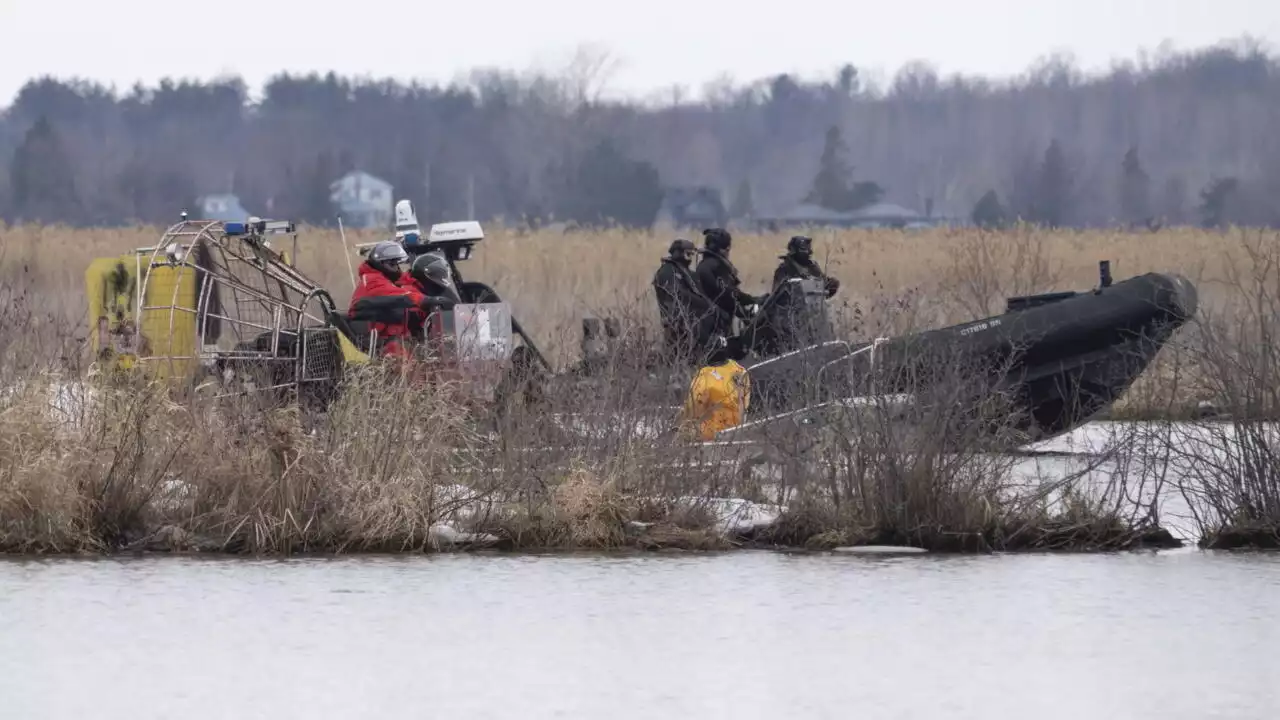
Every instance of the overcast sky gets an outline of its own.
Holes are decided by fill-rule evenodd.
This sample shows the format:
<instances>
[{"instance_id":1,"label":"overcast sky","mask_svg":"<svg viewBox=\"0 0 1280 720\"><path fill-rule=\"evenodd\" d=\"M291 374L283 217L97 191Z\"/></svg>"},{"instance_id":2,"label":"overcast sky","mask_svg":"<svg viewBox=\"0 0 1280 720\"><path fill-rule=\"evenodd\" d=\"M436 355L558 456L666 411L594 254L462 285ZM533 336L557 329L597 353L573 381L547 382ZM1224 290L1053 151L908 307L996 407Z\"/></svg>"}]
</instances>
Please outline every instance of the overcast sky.
<instances>
[{"instance_id":1,"label":"overcast sky","mask_svg":"<svg viewBox=\"0 0 1280 720\"><path fill-rule=\"evenodd\" d=\"M45 74L87 77L126 89L136 81L152 83L164 76L207 79L221 73L239 73L255 91L275 72L317 70L446 81L471 68L493 65L515 70L561 66L579 44L607 48L618 63L610 84L612 91L641 95L679 83L695 90L725 73L741 82L783 72L827 76L844 61L890 74L907 61L925 59L944 72L1004 76L1024 71L1031 62L1054 51L1071 51L1084 69L1105 69L1113 58L1132 58L1167 41L1176 49L1189 49L1247 35L1280 47L1280 0L713 0L606 2L599 0L461 0L454 2L398 0L204 0L0 0L0 106L8 105L25 80Z\"/></svg>"}]
</instances>

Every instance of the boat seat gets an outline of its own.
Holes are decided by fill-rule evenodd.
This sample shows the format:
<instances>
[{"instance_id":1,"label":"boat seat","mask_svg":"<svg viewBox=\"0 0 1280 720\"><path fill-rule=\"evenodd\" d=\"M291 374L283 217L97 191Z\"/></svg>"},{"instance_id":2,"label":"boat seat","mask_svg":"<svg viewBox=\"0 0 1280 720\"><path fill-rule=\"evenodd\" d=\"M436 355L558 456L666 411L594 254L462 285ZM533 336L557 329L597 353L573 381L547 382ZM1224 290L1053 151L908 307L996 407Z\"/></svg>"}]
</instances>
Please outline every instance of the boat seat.
<instances>
[{"instance_id":1,"label":"boat seat","mask_svg":"<svg viewBox=\"0 0 1280 720\"><path fill-rule=\"evenodd\" d=\"M361 352L369 353L373 333L370 320L348 318L336 309L328 313L328 322L350 340Z\"/></svg>"},{"instance_id":2,"label":"boat seat","mask_svg":"<svg viewBox=\"0 0 1280 720\"><path fill-rule=\"evenodd\" d=\"M354 336L359 337L369 337L372 333L371 323L367 321L357 320L344 320L347 327Z\"/></svg>"}]
</instances>

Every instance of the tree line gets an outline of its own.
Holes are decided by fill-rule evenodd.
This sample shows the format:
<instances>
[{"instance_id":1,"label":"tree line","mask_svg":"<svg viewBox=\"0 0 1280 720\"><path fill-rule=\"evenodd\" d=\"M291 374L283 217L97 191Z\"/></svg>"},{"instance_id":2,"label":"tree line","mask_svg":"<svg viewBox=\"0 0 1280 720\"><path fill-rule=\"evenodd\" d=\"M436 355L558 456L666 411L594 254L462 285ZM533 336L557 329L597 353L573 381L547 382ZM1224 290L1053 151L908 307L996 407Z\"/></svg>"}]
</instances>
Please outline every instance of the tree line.
<instances>
[{"instance_id":1,"label":"tree line","mask_svg":"<svg viewBox=\"0 0 1280 720\"><path fill-rule=\"evenodd\" d=\"M0 118L0 213L9 222L36 221L92 225L171 221L202 194L235 193L252 212L322 224L334 222L328 184L348 170L360 168L393 183L398 197L412 197L427 221L465 217L537 224L552 221L649 226L669 185L719 187L736 218L783 212L803 202L846 211L884 200L993 227L1019 219L1055 226L1280 224L1280 60L1254 43L1241 40L1202 50L1144 57L1089 76L1062 57L1049 57L1008 82L939 74L926 63L911 63L883 84L864 77L854 65L841 66L828 80L804 80L785 74L746 84L714 83L694 102L674 92L662 101L606 100L600 61L581 62L559 75L524 76L504 71L475 71L466 82L435 85L321 75L279 75L266 82L257 101L236 77L205 82L169 80L120 93L92 81L43 77L27 82Z\"/></svg>"}]
</instances>

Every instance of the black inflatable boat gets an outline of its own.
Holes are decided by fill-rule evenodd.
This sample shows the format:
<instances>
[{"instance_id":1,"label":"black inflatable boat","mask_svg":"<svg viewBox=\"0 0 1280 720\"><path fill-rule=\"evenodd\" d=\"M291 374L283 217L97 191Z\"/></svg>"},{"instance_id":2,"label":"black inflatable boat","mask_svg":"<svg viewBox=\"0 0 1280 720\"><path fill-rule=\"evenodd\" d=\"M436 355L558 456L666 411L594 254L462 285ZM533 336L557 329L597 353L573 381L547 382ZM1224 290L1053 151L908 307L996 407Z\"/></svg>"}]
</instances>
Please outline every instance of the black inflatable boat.
<instances>
[{"instance_id":1,"label":"black inflatable boat","mask_svg":"<svg viewBox=\"0 0 1280 720\"><path fill-rule=\"evenodd\" d=\"M1108 263L1102 262L1100 287L1087 292L1064 292L1007 299L1006 313L954 326L863 344L852 344L831 339L747 364L753 386L749 422L835 401L868 396L913 395L933 384L958 382L957 369L963 368L1015 400L1015 426L1031 438L1051 437L1078 427L1111 405L1146 368L1174 331L1194 316L1199 300L1194 284L1176 274L1150 273L1112 284Z\"/></svg>"}]
</instances>

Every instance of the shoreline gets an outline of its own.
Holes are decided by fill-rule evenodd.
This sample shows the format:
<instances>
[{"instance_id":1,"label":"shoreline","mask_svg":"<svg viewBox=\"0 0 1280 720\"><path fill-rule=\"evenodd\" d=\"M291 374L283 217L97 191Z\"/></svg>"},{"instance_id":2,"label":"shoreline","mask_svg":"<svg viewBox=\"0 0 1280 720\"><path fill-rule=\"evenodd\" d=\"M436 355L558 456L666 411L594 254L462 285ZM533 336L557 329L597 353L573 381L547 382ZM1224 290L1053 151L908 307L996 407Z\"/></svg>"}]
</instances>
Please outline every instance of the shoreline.
<instances>
[{"instance_id":1,"label":"shoreline","mask_svg":"<svg viewBox=\"0 0 1280 720\"><path fill-rule=\"evenodd\" d=\"M366 550L336 552L316 550L300 551L289 554L250 554L219 551L184 550L137 550L123 549L95 552L40 552L24 553L0 552L0 563L52 561L78 562L171 559L229 562L260 562L368 560L401 560L418 558L467 557L487 558L592 557L605 558L687 556L712 557L751 553L810 557L831 556L873 558L965 558L983 556L1088 556L1133 554L1190 553L1228 557L1256 554L1270 556L1280 549L1252 546L1230 547L1207 547L1195 542L1181 541L1171 545L1143 545L1120 549L1031 548L980 552L931 551L911 546L858 545L827 548L812 548L745 543L710 549L693 549L671 546L652 549L635 545L612 548L525 548L512 550L494 547L396 551Z\"/></svg>"},{"instance_id":2,"label":"shoreline","mask_svg":"<svg viewBox=\"0 0 1280 720\"><path fill-rule=\"evenodd\" d=\"M1280 552L1280 528L1259 524L1232 525L1198 537L1179 537L1160 525L1137 528L1097 521L1069 524L1055 520L1014 528L1020 536L1001 538L999 532L938 532L923 542L913 542L899 534L879 532L852 537L847 530L829 529L807 534L793 534L788 526L795 518L784 514L774 523L749 532L723 533L707 527L689 528L666 522L627 521L621 537L609 544L523 544L512 538L481 532L463 532L438 523L429 538L404 538L378 543L334 542L266 550L245 548L243 541L218 541L168 524L129 542L65 549L46 547L0 549L0 559L106 559L132 557L198 557L238 559L273 559L461 555L539 555L687 553L708 554L760 551L793 554L831 554L963 556L1026 554L1108 554L1149 551L1186 550L1232 552Z\"/></svg>"},{"instance_id":3,"label":"shoreline","mask_svg":"<svg viewBox=\"0 0 1280 720\"><path fill-rule=\"evenodd\" d=\"M448 555L613 555L667 553L726 554L747 551L805 554L970 556L1004 554L1110 554L1126 552L1189 549L1232 549L1201 547L1158 527L1136 532L1125 531L1099 541L1068 542L1069 535L1054 536L1051 531L1038 541L997 547L976 539L947 546L927 547L871 538L843 542L836 530L810 537L807 542L777 542L768 537L775 527L755 535L723 535L707 529L695 530L655 524L641 531L630 531L626 540L612 546L569 545L553 546L518 545L504 538L474 541L444 542L394 549L388 547L342 548L335 546L261 552L245 551L191 535L173 526L165 526L140 539L124 546L93 549L68 550L0 551L0 559L106 559L136 557L192 557L242 559L280 559L367 557L398 557Z\"/></svg>"}]
</instances>

